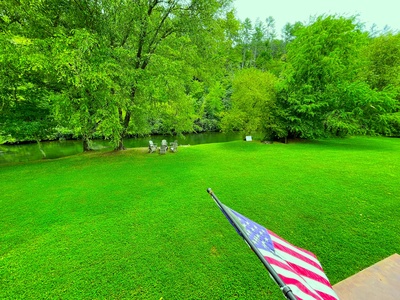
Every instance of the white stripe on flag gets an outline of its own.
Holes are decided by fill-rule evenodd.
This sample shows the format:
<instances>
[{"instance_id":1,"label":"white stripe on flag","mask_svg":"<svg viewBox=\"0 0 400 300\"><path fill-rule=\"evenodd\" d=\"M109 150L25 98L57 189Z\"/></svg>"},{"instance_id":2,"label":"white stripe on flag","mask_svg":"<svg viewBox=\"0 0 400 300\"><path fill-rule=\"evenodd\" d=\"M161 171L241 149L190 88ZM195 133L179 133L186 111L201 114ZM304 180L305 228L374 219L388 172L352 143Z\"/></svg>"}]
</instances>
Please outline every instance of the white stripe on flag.
<instances>
[{"instance_id":1,"label":"white stripe on flag","mask_svg":"<svg viewBox=\"0 0 400 300\"><path fill-rule=\"evenodd\" d=\"M276 265L272 264L271 264L278 274L287 277L295 279L301 282L307 287L312 290L316 290L332 296L337 298L336 294L331 287L305 276L301 276L294 272L284 269ZM285 264L288 264L285 260L278 257L272 253L268 251L263 250L261 251L262 255L275 259Z\"/></svg>"},{"instance_id":2,"label":"white stripe on flag","mask_svg":"<svg viewBox=\"0 0 400 300\"><path fill-rule=\"evenodd\" d=\"M277 266L273 264L273 267L277 272L280 275L290 278L295 279L303 283L304 286L310 291L314 293L316 293L316 291L319 291L332 296L338 299L338 298L335 292L330 288L322 284L321 288L316 288L310 287L310 285L303 278L299 276L295 273ZM323 298L320 295L319 298Z\"/></svg>"},{"instance_id":3,"label":"white stripe on flag","mask_svg":"<svg viewBox=\"0 0 400 300\"><path fill-rule=\"evenodd\" d=\"M275 248L275 252L277 256L285 260L286 261L294 264L304 268L328 280L328 279L324 272L320 269L315 267L316 266L311 265L304 261L281 250ZM259 250L263 250L263 253L267 252L269 252L262 249Z\"/></svg>"},{"instance_id":4,"label":"white stripe on flag","mask_svg":"<svg viewBox=\"0 0 400 300\"><path fill-rule=\"evenodd\" d=\"M319 300L323 300L323 298L318 295L314 296L316 297L310 296L311 295L305 293L298 288L298 286L291 284L286 285L291 289L293 294L297 297L301 298L303 300L313 300L317 299Z\"/></svg>"},{"instance_id":5,"label":"white stripe on flag","mask_svg":"<svg viewBox=\"0 0 400 300\"><path fill-rule=\"evenodd\" d=\"M273 242L273 243L277 243L286 247L306 257L321 266L321 264L315 256L313 256L306 252L302 251L298 248L294 246L288 242L281 238L279 238L276 236L272 234L270 235Z\"/></svg>"}]
</instances>

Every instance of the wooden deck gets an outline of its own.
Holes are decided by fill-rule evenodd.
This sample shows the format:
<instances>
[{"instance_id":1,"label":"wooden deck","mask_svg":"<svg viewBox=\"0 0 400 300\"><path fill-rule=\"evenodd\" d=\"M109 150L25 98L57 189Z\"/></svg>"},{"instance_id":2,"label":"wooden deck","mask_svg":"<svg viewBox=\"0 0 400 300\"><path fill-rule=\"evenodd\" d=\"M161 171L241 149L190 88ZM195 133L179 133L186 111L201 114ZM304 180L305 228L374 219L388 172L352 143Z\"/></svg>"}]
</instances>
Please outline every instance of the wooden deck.
<instances>
[{"instance_id":1,"label":"wooden deck","mask_svg":"<svg viewBox=\"0 0 400 300\"><path fill-rule=\"evenodd\" d=\"M334 285L333 288L341 300L362 300L360 299L369 300L400 300L400 255L395 254L387 258Z\"/></svg>"}]
</instances>

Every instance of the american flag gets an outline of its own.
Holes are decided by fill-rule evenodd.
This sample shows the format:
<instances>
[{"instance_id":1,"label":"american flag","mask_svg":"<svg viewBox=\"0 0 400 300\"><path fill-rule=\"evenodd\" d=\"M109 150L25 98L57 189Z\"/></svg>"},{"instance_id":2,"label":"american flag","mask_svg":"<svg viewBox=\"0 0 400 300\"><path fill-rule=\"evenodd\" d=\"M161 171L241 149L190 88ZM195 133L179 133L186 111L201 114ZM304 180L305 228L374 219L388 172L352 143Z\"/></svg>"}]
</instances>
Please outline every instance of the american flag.
<instances>
[{"instance_id":1,"label":"american flag","mask_svg":"<svg viewBox=\"0 0 400 300\"><path fill-rule=\"evenodd\" d=\"M283 239L271 231L247 218L219 202L218 203L222 211L241 236L246 235L248 239L258 250L269 264L275 271L284 284L288 286L297 299L305 299L332 300L339 299L333 289L318 260L314 254L308 251L293 245Z\"/></svg>"}]
</instances>

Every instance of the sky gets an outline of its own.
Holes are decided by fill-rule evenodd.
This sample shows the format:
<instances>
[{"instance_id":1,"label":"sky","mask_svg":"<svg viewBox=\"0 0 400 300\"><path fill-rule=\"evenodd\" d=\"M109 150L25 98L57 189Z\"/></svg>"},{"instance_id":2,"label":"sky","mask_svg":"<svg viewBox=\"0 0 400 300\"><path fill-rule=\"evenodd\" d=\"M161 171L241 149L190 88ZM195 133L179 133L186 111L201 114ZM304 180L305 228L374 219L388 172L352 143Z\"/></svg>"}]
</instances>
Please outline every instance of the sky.
<instances>
[{"instance_id":1,"label":"sky","mask_svg":"<svg viewBox=\"0 0 400 300\"><path fill-rule=\"evenodd\" d=\"M236 9L237 17L243 21L248 17L253 23L259 18L263 23L267 17L272 16L275 20L275 26L278 36L286 23L294 23L298 21L308 23L310 16L316 16L324 14L336 14L348 17L357 15L359 20L363 23L365 23L366 29L370 29L373 24L376 24L378 30L383 30L387 24L393 31L400 31L400 0L302 0L233 0L233 5Z\"/></svg>"}]
</instances>

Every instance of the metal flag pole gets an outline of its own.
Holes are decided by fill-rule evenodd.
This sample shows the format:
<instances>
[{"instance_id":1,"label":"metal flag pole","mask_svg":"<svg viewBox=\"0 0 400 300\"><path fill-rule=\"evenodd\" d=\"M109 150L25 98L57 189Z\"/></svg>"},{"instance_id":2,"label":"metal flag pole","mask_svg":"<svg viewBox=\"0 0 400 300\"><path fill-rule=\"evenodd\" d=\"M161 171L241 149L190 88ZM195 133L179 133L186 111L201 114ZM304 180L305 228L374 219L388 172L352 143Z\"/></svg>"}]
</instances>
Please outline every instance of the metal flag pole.
<instances>
[{"instance_id":1,"label":"metal flag pole","mask_svg":"<svg viewBox=\"0 0 400 300\"><path fill-rule=\"evenodd\" d=\"M248 245L254 252L265 267L275 282L277 283L285 297L290 300L297 300L292 291L282 280L273 268L264 257L258 249L253 243L247 235L247 234L243 232L242 227L237 221L230 211L225 210L224 206L219 200L210 188L208 188L207 191L224 214L237 231L242 237Z\"/></svg>"}]
</instances>

